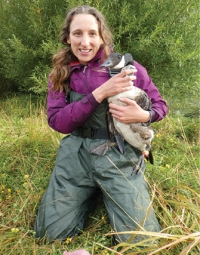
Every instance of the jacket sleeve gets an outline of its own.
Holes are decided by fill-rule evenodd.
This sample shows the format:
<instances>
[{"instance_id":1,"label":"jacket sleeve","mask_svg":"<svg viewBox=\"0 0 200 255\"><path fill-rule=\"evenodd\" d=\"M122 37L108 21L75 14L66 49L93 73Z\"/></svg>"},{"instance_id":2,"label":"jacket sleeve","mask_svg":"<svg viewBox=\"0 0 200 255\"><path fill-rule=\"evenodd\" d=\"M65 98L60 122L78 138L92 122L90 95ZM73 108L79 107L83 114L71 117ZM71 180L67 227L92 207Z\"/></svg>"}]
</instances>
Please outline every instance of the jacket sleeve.
<instances>
[{"instance_id":1,"label":"jacket sleeve","mask_svg":"<svg viewBox=\"0 0 200 255\"><path fill-rule=\"evenodd\" d=\"M134 84L135 86L140 88L146 92L148 96L151 100L152 104L151 115L151 122L154 122L162 120L167 114L168 112L168 108L165 101L161 96L157 88L149 76L146 69L141 65L135 61L134 62L134 66L136 67L137 71L135 75L136 76L136 80L134 80Z\"/></svg>"},{"instance_id":2,"label":"jacket sleeve","mask_svg":"<svg viewBox=\"0 0 200 255\"><path fill-rule=\"evenodd\" d=\"M99 104L95 99L92 93L89 94L81 99L80 101L71 103L67 102L66 101L65 93L63 92L57 91L55 92L52 88L52 84L49 78L48 82L48 86L47 107L47 113L48 123L51 128L61 133L66 134L70 133L75 129L84 123L91 115L96 109Z\"/></svg>"}]
</instances>

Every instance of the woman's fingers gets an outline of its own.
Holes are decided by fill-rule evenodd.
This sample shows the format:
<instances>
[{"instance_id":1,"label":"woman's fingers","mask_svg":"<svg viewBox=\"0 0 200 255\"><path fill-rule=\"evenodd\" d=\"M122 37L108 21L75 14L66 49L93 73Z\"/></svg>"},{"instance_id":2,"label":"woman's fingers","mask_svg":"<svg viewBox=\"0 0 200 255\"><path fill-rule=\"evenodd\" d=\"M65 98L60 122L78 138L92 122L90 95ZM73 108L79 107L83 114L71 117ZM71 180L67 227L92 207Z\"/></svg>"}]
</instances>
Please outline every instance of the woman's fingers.
<instances>
[{"instance_id":1,"label":"woman's fingers","mask_svg":"<svg viewBox=\"0 0 200 255\"><path fill-rule=\"evenodd\" d=\"M135 76L133 71L131 70L125 70L121 72L120 73L113 77L111 78L121 78L125 81L129 81L130 80L131 81L136 79L136 76Z\"/></svg>"},{"instance_id":2,"label":"woman's fingers","mask_svg":"<svg viewBox=\"0 0 200 255\"><path fill-rule=\"evenodd\" d=\"M128 69L124 70L119 73L122 77L126 76L130 76L132 73L133 77L135 72L136 74L137 70L138 69Z\"/></svg>"},{"instance_id":3,"label":"woman's fingers","mask_svg":"<svg viewBox=\"0 0 200 255\"><path fill-rule=\"evenodd\" d=\"M132 74L134 73L133 70L125 70L120 73L114 76L104 83L98 88L92 92L95 98L98 102L100 102L105 98L107 98L115 95L125 91L131 90L133 86L133 81L136 77ZM130 73L130 77L129 75Z\"/></svg>"},{"instance_id":4,"label":"woman's fingers","mask_svg":"<svg viewBox=\"0 0 200 255\"><path fill-rule=\"evenodd\" d=\"M117 75L113 77L110 80L111 84L110 82L110 86L112 86L114 88L124 88L131 89L133 85L134 76L130 75L132 76L123 76L119 75L118 77ZM119 93L122 91L117 92ZM126 87L131 87L129 88Z\"/></svg>"}]
</instances>

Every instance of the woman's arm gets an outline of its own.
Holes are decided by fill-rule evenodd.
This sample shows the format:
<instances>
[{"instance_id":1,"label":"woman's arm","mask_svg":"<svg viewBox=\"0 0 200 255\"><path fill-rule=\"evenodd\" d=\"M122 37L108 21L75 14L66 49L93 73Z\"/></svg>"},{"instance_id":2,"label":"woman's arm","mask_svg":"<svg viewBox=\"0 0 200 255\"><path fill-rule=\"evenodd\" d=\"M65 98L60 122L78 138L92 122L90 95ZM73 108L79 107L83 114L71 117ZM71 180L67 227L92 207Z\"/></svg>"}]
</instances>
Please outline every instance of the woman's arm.
<instances>
[{"instance_id":1,"label":"woman's arm","mask_svg":"<svg viewBox=\"0 0 200 255\"><path fill-rule=\"evenodd\" d=\"M152 122L158 121L163 119L167 114L168 112L168 108L166 104L166 101L163 99L158 90L149 76L146 69L141 65L135 61L134 60L134 64L136 68L138 71L136 74L136 79L134 82L135 86L136 86L142 89L146 92L148 96L151 100L152 104Z\"/></svg>"},{"instance_id":2,"label":"woman's arm","mask_svg":"<svg viewBox=\"0 0 200 255\"><path fill-rule=\"evenodd\" d=\"M132 84L131 77L126 77L126 74L130 73L130 71L127 71L122 74L117 75L113 77L104 83L99 87L84 97L79 101L71 103L66 103L65 93L60 91L54 92L50 78L48 81L48 88L47 107L48 123L50 127L59 132L66 134L70 133L74 130L81 125L86 122L86 121L96 109L99 104L103 99L115 94L131 88Z\"/></svg>"},{"instance_id":3,"label":"woman's arm","mask_svg":"<svg viewBox=\"0 0 200 255\"><path fill-rule=\"evenodd\" d=\"M66 134L70 133L85 122L91 115L96 109L99 104L91 93L81 99L80 101L71 103L66 102L65 93L60 91L54 92L50 79L48 81L48 86L47 107L47 111L48 123L50 127L57 131L61 133Z\"/></svg>"},{"instance_id":4,"label":"woman's arm","mask_svg":"<svg viewBox=\"0 0 200 255\"><path fill-rule=\"evenodd\" d=\"M110 110L109 110L114 118L119 121L123 123L142 122L148 122L149 120L152 122L158 121L164 118L168 112L168 108L165 101L161 96L158 90L152 81L147 72L145 68L135 61L134 64L137 70L137 74L135 72L136 80L134 80L134 86L140 88L146 92L148 96L151 100L152 104L151 114L147 111L144 110L132 100L126 98L122 98L121 101L125 102L128 106L120 106L113 104L109 104Z\"/></svg>"}]
</instances>

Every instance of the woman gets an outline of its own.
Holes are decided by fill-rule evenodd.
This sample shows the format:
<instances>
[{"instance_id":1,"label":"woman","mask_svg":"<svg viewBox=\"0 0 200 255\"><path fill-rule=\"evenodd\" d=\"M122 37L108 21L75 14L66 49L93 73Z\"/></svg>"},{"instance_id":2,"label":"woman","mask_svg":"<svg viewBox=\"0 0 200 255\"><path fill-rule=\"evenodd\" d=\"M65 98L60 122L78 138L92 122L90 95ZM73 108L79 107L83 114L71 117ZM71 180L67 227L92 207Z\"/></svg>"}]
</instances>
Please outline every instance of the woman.
<instances>
[{"instance_id":1,"label":"woman","mask_svg":"<svg viewBox=\"0 0 200 255\"><path fill-rule=\"evenodd\" d=\"M107 98L121 92L132 89L134 77L131 70L124 71L110 78L108 70L99 68L111 51L112 35L106 24L104 17L95 8L87 6L78 6L67 13L60 40L66 46L53 57L53 68L49 78L48 87L48 105L47 109L49 125L56 131L66 134L72 133L62 139L57 156L56 163L48 188L41 201L35 223L36 237L45 237L52 241L56 239L63 240L78 234L84 229L88 215L92 210L95 191L100 188L102 192L109 219L113 230L119 232L133 230L159 231L160 227L154 213L148 192L148 188L143 176L144 168L137 174L132 174L133 162L137 162L141 152L125 142L125 152L122 156L116 146L112 146L103 157L89 151L110 139L106 117L106 113L108 108L113 117L124 123L137 122L148 122L150 118L152 122L161 120L167 113L167 106L144 68L136 62L133 63L137 69L136 78L134 85L146 91L152 102L151 114L129 99L120 99L128 105L125 107L107 103ZM115 236L115 242L126 241L131 235L120 234ZM137 242L142 236L136 236L132 242Z\"/></svg>"}]
</instances>

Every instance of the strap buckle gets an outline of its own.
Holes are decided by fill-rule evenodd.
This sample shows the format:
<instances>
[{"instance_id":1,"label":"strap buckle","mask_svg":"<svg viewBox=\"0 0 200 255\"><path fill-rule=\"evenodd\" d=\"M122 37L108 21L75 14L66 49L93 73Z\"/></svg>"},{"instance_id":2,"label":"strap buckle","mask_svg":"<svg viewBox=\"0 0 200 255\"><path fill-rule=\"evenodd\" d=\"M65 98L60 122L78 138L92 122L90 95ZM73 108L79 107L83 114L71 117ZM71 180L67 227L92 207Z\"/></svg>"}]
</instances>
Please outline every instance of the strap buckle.
<instances>
[{"instance_id":1,"label":"strap buckle","mask_svg":"<svg viewBox=\"0 0 200 255\"><path fill-rule=\"evenodd\" d=\"M89 128L83 127L82 128L82 137L85 138L90 138L95 139L96 137L97 131L98 130L93 128L87 127Z\"/></svg>"}]
</instances>

